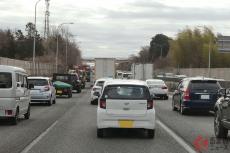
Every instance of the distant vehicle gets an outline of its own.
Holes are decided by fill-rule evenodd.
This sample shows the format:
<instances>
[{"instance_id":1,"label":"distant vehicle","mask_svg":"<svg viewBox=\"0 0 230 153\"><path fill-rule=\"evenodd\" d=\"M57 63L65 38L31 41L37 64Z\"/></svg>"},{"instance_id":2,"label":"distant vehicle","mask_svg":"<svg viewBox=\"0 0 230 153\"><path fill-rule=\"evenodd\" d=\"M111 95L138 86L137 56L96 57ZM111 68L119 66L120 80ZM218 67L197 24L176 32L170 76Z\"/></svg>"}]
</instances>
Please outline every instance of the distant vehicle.
<instances>
[{"instance_id":1,"label":"distant vehicle","mask_svg":"<svg viewBox=\"0 0 230 153\"><path fill-rule=\"evenodd\" d=\"M133 64L131 68L131 71L133 75L133 79L139 80L143 80L144 81L148 79L150 79L154 77L153 74L154 74L153 71L153 64Z\"/></svg>"},{"instance_id":2,"label":"distant vehicle","mask_svg":"<svg viewBox=\"0 0 230 153\"><path fill-rule=\"evenodd\" d=\"M74 90L78 92L76 93L81 93L81 82L78 75L76 74L78 73L68 74L62 74L54 73L53 76L53 81L59 81L64 82L68 84L72 85L72 90Z\"/></svg>"},{"instance_id":3,"label":"distant vehicle","mask_svg":"<svg viewBox=\"0 0 230 153\"><path fill-rule=\"evenodd\" d=\"M31 99L31 103L46 103L50 106L56 103L56 92L55 88L52 83L51 79L47 77L28 77L28 82L29 84L33 84L34 88L33 87L30 91Z\"/></svg>"},{"instance_id":4,"label":"distant vehicle","mask_svg":"<svg viewBox=\"0 0 230 153\"><path fill-rule=\"evenodd\" d=\"M98 96L95 96L94 93L96 92L100 92L101 93L103 87L105 82L108 80L112 80L109 78L103 78L96 80L94 85L93 86L91 90L91 99L90 97L91 104L98 104Z\"/></svg>"},{"instance_id":5,"label":"distant vehicle","mask_svg":"<svg viewBox=\"0 0 230 153\"><path fill-rule=\"evenodd\" d=\"M86 72L83 70L79 70L79 78L81 82L81 88L84 89L85 88L86 80Z\"/></svg>"},{"instance_id":6,"label":"distant vehicle","mask_svg":"<svg viewBox=\"0 0 230 153\"><path fill-rule=\"evenodd\" d=\"M180 78L186 78L188 76L184 75L175 75L175 77Z\"/></svg>"},{"instance_id":7,"label":"distant vehicle","mask_svg":"<svg viewBox=\"0 0 230 153\"><path fill-rule=\"evenodd\" d=\"M59 96L67 95L69 99L70 98L72 97L72 85L59 81L55 81L54 83L53 81L53 86L55 87L56 91L56 95Z\"/></svg>"},{"instance_id":8,"label":"distant vehicle","mask_svg":"<svg viewBox=\"0 0 230 153\"><path fill-rule=\"evenodd\" d=\"M123 72L122 75L122 79L133 79L133 73L129 72Z\"/></svg>"},{"instance_id":9,"label":"distant vehicle","mask_svg":"<svg viewBox=\"0 0 230 153\"><path fill-rule=\"evenodd\" d=\"M122 71L117 71L116 78L117 79L122 79Z\"/></svg>"},{"instance_id":10,"label":"distant vehicle","mask_svg":"<svg viewBox=\"0 0 230 153\"><path fill-rule=\"evenodd\" d=\"M95 80L99 79L100 78L104 78L106 77L111 78L115 78L115 72L116 74L115 65L115 58L95 58Z\"/></svg>"},{"instance_id":11,"label":"distant vehicle","mask_svg":"<svg viewBox=\"0 0 230 153\"><path fill-rule=\"evenodd\" d=\"M230 89L220 89L218 93L219 97L219 98L216 103L215 106L214 110L215 114L214 121L214 128L215 136L218 138L227 138L228 134L228 130L230 130Z\"/></svg>"},{"instance_id":12,"label":"distant vehicle","mask_svg":"<svg viewBox=\"0 0 230 153\"><path fill-rule=\"evenodd\" d=\"M168 97L168 88L164 81L159 79L149 79L147 80L146 81L146 82L149 88L151 95L152 95L156 98L166 99L167 101Z\"/></svg>"},{"instance_id":13,"label":"distant vehicle","mask_svg":"<svg viewBox=\"0 0 230 153\"><path fill-rule=\"evenodd\" d=\"M95 92L94 95L99 97L99 102L97 110L97 137L101 138L104 137L104 129L113 128L124 128L129 129L133 128L140 129L146 129L149 138L153 138L155 134L155 110L153 106L153 100L149 92L148 87L146 83L142 81L128 80L112 80L106 82L103 89L102 94Z\"/></svg>"},{"instance_id":14,"label":"distant vehicle","mask_svg":"<svg viewBox=\"0 0 230 153\"><path fill-rule=\"evenodd\" d=\"M15 126L18 122L19 116L24 115L25 119L29 119L30 117L30 91L29 89L33 87L33 85L29 85L27 81L27 74L25 70L21 68L15 67L10 66L0 65L0 118L9 118Z\"/></svg>"},{"instance_id":15,"label":"distant vehicle","mask_svg":"<svg viewBox=\"0 0 230 153\"><path fill-rule=\"evenodd\" d=\"M217 80L209 78L200 77L196 77L194 78L186 78L181 81L174 92L172 100L172 109L175 110L179 110L182 115L186 113L187 110L200 110L207 111L214 110L214 106L216 101L217 101L217 93L220 88L220 86Z\"/></svg>"}]
</instances>

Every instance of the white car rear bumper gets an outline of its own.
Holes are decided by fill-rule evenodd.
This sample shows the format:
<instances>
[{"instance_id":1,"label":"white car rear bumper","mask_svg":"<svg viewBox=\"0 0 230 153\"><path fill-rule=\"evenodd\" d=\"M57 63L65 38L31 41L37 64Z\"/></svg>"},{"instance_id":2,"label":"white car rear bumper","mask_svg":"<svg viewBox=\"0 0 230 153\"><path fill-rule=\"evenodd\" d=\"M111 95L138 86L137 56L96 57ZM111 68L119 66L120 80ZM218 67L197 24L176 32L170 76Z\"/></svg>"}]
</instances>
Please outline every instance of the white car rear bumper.
<instances>
[{"instance_id":1,"label":"white car rear bumper","mask_svg":"<svg viewBox=\"0 0 230 153\"><path fill-rule=\"evenodd\" d=\"M126 120L133 121L132 127L129 128L151 129L155 129L155 109L147 110L146 114L143 116L118 116L108 115L105 110L99 108L97 114L97 126L99 129L102 128L124 128L120 126L119 121Z\"/></svg>"}]
</instances>

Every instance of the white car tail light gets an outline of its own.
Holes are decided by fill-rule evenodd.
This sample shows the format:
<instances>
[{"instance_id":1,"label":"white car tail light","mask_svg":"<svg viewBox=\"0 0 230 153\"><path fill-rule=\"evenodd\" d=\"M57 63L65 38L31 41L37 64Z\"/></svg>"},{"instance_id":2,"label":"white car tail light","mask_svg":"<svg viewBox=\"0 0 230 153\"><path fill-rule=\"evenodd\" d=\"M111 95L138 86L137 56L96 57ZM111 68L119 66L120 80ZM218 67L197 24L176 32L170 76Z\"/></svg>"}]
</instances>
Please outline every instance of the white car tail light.
<instances>
[{"instance_id":1,"label":"white car tail light","mask_svg":"<svg viewBox=\"0 0 230 153\"><path fill-rule=\"evenodd\" d=\"M147 109L153 109L153 100L147 100Z\"/></svg>"},{"instance_id":2,"label":"white car tail light","mask_svg":"<svg viewBox=\"0 0 230 153\"><path fill-rule=\"evenodd\" d=\"M105 109L106 109L106 99L100 99L100 108Z\"/></svg>"}]
</instances>

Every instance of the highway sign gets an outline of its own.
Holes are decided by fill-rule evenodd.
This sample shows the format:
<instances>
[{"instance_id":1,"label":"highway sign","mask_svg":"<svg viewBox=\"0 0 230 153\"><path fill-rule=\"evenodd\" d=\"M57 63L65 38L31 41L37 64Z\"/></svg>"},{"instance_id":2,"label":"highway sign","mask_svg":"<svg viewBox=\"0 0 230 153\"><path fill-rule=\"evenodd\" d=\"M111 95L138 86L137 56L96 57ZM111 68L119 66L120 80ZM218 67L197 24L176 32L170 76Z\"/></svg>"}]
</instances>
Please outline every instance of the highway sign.
<instances>
[{"instance_id":1,"label":"highway sign","mask_svg":"<svg viewBox=\"0 0 230 153\"><path fill-rule=\"evenodd\" d=\"M230 36L225 36L219 35L218 38L217 43L219 52L224 53L229 53L230 51Z\"/></svg>"}]
</instances>

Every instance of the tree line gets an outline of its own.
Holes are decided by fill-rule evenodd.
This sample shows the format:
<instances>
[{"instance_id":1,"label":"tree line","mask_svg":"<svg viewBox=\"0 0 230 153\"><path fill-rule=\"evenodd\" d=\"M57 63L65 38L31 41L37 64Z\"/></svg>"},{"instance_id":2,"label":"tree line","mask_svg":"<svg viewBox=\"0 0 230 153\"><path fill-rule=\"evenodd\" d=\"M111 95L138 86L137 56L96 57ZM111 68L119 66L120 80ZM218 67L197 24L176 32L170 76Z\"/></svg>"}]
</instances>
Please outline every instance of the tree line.
<instances>
[{"instance_id":1,"label":"tree line","mask_svg":"<svg viewBox=\"0 0 230 153\"><path fill-rule=\"evenodd\" d=\"M7 30L0 29L0 56L10 58L24 60L31 60L33 55L33 44L34 36L35 34L36 42L36 61L54 63L55 61L57 38L58 36L59 44L59 64L61 65L65 65L66 57L66 46L68 51L67 58L67 64L70 68L71 67L76 64L80 64L81 62L81 50L80 50L78 45L73 38L75 37L69 33L67 29L62 29L58 32L56 28L55 27L51 28L50 36L48 38L44 39L44 38L40 36L39 32L35 30L35 27L33 23L29 22L30 23L26 23L25 30L18 29L18 30L5 29Z\"/></svg>"},{"instance_id":2,"label":"tree line","mask_svg":"<svg viewBox=\"0 0 230 153\"><path fill-rule=\"evenodd\" d=\"M224 54L219 52L217 46L217 37L209 27L203 27L202 29L196 28L190 28L186 27L186 28L182 30L177 34L175 38L171 38L163 34L158 34L154 36L150 42L150 45L142 47L138 54L139 55L132 55L129 60L133 63L154 63L156 68L170 67L189 68L207 68L209 60L209 51L210 49L211 61L211 67L214 68L230 67L230 54Z\"/></svg>"}]
</instances>

